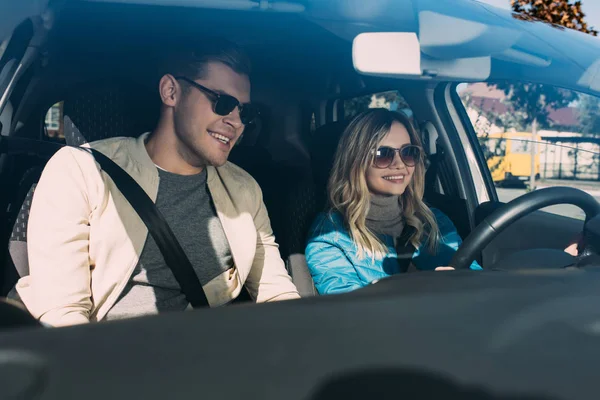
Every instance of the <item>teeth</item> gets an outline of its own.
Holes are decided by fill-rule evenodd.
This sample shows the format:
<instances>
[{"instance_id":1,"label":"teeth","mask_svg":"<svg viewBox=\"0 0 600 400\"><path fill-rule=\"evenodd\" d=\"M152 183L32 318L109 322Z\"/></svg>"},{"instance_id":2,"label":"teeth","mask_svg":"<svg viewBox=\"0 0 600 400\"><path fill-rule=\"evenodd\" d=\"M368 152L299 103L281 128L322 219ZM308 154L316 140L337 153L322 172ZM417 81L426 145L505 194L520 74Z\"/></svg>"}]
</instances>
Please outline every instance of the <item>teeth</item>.
<instances>
[{"instance_id":1,"label":"teeth","mask_svg":"<svg viewBox=\"0 0 600 400\"><path fill-rule=\"evenodd\" d=\"M212 133L212 132L209 134L219 140L225 144L228 144L230 141L230 139L224 136L217 133Z\"/></svg>"},{"instance_id":2,"label":"teeth","mask_svg":"<svg viewBox=\"0 0 600 400\"><path fill-rule=\"evenodd\" d=\"M384 179L389 180L403 180L404 178L403 174L398 176L389 176L383 177Z\"/></svg>"}]
</instances>

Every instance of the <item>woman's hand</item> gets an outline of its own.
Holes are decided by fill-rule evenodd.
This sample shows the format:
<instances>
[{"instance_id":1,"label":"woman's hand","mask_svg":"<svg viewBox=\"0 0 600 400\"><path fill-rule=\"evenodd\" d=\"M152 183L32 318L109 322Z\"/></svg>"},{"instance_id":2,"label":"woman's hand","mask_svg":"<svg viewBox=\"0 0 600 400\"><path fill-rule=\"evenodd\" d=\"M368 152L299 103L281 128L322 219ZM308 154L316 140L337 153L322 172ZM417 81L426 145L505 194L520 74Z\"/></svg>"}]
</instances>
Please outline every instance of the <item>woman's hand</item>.
<instances>
[{"instance_id":1,"label":"woman's hand","mask_svg":"<svg viewBox=\"0 0 600 400\"><path fill-rule=\"evenodd\" d=\"M579 244L582 239L582 234L580 234L572 240L567 248L564 249L565 252L575 257L579 256L578 255L578 250Z\"/></svg>"},{"instance_id":2,"label":"woman's hand","mask_svg":"<svg viewBox=\"0 0 600 400\"><path fill-rule=\"evenodd\" d=\"M577 243L573 243L575 244L572 244L563 250L567 253L575 257L579 256L578 255L578 247Z\"/></svg>"},{"instance_id":3,"label":"woman's hand","mask_svg":"<svg viewBox=\"0 0 600 400\"><path fill-rule=\"evenodd\" d=\"M435 271L451 271L455 270L455 268L450 266L440 266L435 269Z\"/></svg>"}]
</instances>

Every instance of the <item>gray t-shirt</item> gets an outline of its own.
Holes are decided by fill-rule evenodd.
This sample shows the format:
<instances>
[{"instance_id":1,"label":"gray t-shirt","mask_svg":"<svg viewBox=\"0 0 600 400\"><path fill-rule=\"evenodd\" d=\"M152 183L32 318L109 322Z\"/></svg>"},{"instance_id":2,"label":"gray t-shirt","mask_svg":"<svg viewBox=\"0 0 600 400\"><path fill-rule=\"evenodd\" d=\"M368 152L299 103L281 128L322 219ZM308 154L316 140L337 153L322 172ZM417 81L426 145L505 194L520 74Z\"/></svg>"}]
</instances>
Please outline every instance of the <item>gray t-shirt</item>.
<instances>
[{"instance_id":1,"label":"gray t-shirt","mask_svg":"<svg viewBox=\"0 0 600 400\"><path fill-rule=\"evenodd\" d=\"M189 176L177 175L159 169L160 181L156 205L168 223L188 257L200 281L204 285L219 275L233 267L233 261L229 245L208 190L206 169L200 174ZM165 263L164 259L153 238L148 234L139 262L119 299L106 316L107 320L121 319L163 312L185 310L189 304L172 272Z\"/></svg>"}]
</instances>

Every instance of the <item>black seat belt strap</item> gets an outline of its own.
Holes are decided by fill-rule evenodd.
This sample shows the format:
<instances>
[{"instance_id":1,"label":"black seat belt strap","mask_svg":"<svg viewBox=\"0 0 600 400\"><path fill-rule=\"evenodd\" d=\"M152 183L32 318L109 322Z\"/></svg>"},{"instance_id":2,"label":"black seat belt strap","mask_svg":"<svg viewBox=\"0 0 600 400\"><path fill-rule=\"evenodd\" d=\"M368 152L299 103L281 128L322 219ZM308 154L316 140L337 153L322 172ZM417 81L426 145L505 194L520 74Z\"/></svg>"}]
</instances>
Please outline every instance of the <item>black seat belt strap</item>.
<instances>
[{"instance_id":1,"label":"black seat belt strap","mask_svg":"<svg viewBox=\"0 0 600 400\"><path fill-rule=\"evenodd\" d=\"M103 171L107 173L124 196L141 218L156 243L164 258L166 265L170 268L188 301L194 308L205 307L209 306L206 295L192 265L168 224L152 200L136 181L124 170L112 160L97 150L88 148L79 148L85 151L91 152Z\"/></svg>"},{"instance_id":2,"label":"black seat belt strap","mask_svg":"<svg viewBox=\"0 0 600 400\"><path fill-rule=\"evenodd\" d=\"M404 273L408 271L411 261L412 263L413 256L416 250L415 246L410 242L410 239L415 232L415 228L406 224L401 234L396 240L397 262L398 260L400 271Z\"/></svg>"}]
</instances>

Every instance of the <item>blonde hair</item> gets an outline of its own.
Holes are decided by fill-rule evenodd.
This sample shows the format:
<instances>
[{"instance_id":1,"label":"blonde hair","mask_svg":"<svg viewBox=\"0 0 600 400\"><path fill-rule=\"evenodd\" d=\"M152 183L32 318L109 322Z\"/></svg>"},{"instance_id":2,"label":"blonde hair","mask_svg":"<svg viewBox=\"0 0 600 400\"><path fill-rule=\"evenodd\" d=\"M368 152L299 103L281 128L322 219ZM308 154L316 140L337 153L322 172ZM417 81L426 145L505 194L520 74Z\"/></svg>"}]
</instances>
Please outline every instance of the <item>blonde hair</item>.
<instances>
[{"instance_id":1,"label":"blonde hair","mask_svg":"<svg viewBox=\"0 0 600 400\"><path fill-rule=\"evenodd\" d=\"M369 210L371 195L367 186L366 175L367 169L373 161L374 153L378 145L390 131L393 121L402 124L408 131L412 144L422 147L421 140L410 120L403 114L380 108L364 111L352 120L342 135L337 148L331 173L328 184L329 199L332 213L336 211L341 214L352 239L357 247L359 259L367 255L373 258L382 258L387 251L386 247L373 231L366 227L366 218ZM435 217L423 201L425 185L425 171L424 156L416 165L412 179L399 200L406 226L414 227L414 232L409 240L412 245L418 248L423 240L427 240L431 250L435 251L439 237L439 232Z\"/></svg>"}]
</instances>

